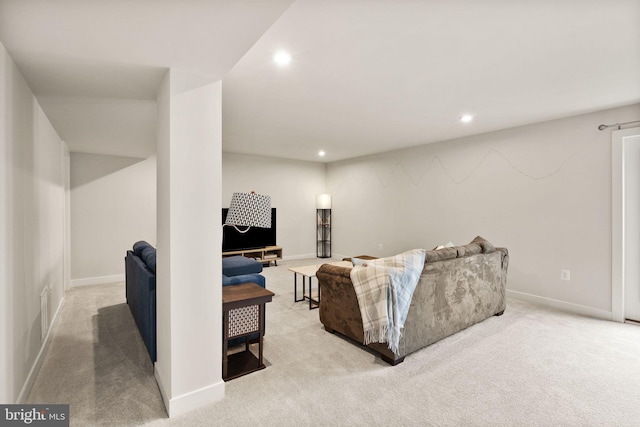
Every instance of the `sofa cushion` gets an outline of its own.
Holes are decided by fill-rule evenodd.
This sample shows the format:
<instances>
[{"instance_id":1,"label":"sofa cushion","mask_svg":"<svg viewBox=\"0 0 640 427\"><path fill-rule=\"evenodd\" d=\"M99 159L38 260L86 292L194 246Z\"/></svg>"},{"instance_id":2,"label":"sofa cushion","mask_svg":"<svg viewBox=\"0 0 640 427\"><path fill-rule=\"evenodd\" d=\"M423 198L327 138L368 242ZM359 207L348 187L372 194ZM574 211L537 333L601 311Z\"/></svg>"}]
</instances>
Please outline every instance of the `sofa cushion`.
<instances>
[{"instance_id":1,"label":"sofa cushion","mask_svg":"<svg viewBox=\"0 0 640 427\"><path fill-rule=\"evenodd\" d=\"M148 242L144 241L137 241L133 246L133 252L139 257L143 256L142 255L142 251L146 248L151 246Z\"/></svg>"},{"instance_id":2,"label":"sofa cushion","mask_svg":"<svg viewBox=\"0 0 640 427\"><path fill-rule=\"evenodd\" d=\"M253 273L255 274L231 276L222 275L222 286L236 285L243 283L254 283L264 288L266 287L266 281L263 275Z\"/></svg>"},{"instance_id":3,"label":"sofa cushion","mask_svg":"<svg viewBox=\"0 0 640 427\"><path fill-rule=\"evenodd\" d=\"M150 246L148 246L142 251L141 258L144 262L155 275L156 271L156 249Z\"/></svg>"},{"instance_id":4,"label":"sofa cushion","mask_svg":"<svg viewBox=\"0 0 640 427\"><path fill-rule=\"evenodd\" d=\"M457 246L456 249L458 254L457 257L459 258L463 257L481 253L482 252L482 248L480 244L476 243L472 243L465 245L461 246Z\"/></svg>"},{"instance_id":5,"label":"sofa cushion","mask_svg":"<svg viewBox=\"0 0 640 427\"><path fill-rule=\"evenodd\" d=\"M224 275L229 276L234 276L258 273L262 272L263 267L261 263L255 260L241 256L233 256L231 257L226 257L222 259L222 270Z\"/></svg>"},{"instance_id":6,"label":"sofa cushion","mask_svg":"<svg viewBox=\"0 0 640 427\"><path fill-rule=\"evenodd\" d=\"M456 247L450 247L448 248L444 248L437 250L426 251L426 255L425 262L434 262L457 258L458 254Z\"/></svg>"}]
</instances>

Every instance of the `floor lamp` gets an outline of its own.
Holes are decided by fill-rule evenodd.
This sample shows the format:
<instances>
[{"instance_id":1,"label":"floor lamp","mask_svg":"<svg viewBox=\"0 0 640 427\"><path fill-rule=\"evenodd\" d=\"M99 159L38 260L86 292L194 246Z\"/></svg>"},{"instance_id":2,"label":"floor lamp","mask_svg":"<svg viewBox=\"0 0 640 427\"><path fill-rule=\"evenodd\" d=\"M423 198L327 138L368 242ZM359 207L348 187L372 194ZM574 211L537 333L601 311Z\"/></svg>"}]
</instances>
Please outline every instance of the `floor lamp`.
<instances>
[{"instance_id":1,"label":"floor lamp","mask_svg":"<svg viewBox=\"0 0 640 427\"><path fill-rule=\"evenodd\" d=\"M317 258L331 258L331 194L321 194L317 196Z\"/></svg>"}]
</instances>

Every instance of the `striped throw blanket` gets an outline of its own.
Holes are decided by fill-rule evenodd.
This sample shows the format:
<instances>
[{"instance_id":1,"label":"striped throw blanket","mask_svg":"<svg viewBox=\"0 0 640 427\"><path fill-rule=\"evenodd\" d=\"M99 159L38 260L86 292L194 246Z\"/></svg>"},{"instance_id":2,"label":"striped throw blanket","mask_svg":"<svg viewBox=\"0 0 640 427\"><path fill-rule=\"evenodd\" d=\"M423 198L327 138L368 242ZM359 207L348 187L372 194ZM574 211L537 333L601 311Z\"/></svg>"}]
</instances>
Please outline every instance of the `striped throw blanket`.
<instances>
[{"instance_id":1,"label":"striped throw blanket","mask_svg":"<svg viewBox=\"0 0 640 427\"><path fill-rule=\"evenodd\" d=\"M390 350L398 354L399 341L409 309L414 291L423 268L426 254L425 249L414 249L389 258L383 258L369 261L352 269L350 275L357 297L363 321L364 337L364 345L374 342L387 343Z\"/></svg>"}]
</instances>

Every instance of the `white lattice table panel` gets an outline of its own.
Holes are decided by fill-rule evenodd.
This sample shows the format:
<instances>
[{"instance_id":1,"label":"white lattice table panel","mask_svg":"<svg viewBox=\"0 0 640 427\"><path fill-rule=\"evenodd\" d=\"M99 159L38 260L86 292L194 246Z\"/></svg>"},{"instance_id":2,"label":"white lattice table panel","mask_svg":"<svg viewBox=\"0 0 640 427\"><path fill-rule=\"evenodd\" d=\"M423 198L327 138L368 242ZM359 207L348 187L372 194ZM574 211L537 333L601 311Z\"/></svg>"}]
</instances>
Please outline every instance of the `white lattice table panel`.
<instances>
[{"instance_id":1,"label":"white lattice table panel","mask_svg":"<svg viewBox=\"0 0 640 427\"><path fill-rule=\"evenodd\" d=\"M253 305L230 310L229 311L229 316L228 337L231 338L254 332L259 330L259 305Z\"/></svg>"}]
</instances>

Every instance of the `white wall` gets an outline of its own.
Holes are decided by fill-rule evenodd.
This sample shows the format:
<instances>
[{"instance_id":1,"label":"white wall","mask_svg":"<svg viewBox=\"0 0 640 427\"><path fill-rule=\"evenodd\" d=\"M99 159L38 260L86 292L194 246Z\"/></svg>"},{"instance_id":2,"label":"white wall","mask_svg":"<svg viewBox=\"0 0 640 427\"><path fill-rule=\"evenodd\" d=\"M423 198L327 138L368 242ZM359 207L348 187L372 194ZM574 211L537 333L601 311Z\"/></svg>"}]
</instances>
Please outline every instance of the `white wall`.
<instances>
[{"instance_id":1,"label":"white wall","mask_svg":"<svg viewBox=\"0 0 640 427\"><path fill-rule=\"evenodd\" d=\"M277 210L277 244L282 247L284 258L316 257L315 219L316 209L316 195L325 192L326 165L322 163L300 161L278 158L229 153L223 153L222 168L222 207L228 207L233 193L255 191L260 194L270 195L273 205ZM336 222L341 219L336 217Z\"/></svg>"},{"instance_id":2,"label":"white wall","mask_svg":"<svg viewBox=\"0 0 640 427\"><path fill-rule=\"evenodd\" d=\"M65 240L67 176L65 156L66 147L54 130L14 63L0 43L0 279L0 379L0 402L13 403L24 398L33 379L44 348L41 336L40 294L46 287L50 286L48 321L52 322L62 304L64 291Z\"/></svg>"},{"instance_id":3,"label":"white wall","mask_svg":"<svg viewBox=\"0 0 640 427\"><path fill-rule=\"evenodd\" d=\"M124 259L126 252L137 240L145 240L156 246L156 159L155 154L147 159L78 153L71 153L71 273L72 285L106 283L123 280L124 276Z\"/></svg>"},{"instance_id":4,"label":"white wall","mask_svg":"<svg viewBox=\"0 0 640 427\"><path fill-rule=\"evenodd\" d=\"M630 121L640 119L640 105L620 108L377 155L329 164L327 171L328 191L333 194L333 213L340 219L333 226L334 254L353 255L358 254L389 255L414 247L430 248L450 241L463 245L479 234L497 245L508 247L511 257L507 287L514 294L602 317L611 316L611 131L597 131L598 124ZM560 269L571 270L571 281L560 281ZM378 251L379 242L385 249Z\"/></svg>"},{"instance_id":5,"label":"white wall","mask_svg":"<svg viewBox=\"0 0 640 427\"><path fill-rule=\"evenodd\" d=\"M221 248L222 240L220 191L221 187L221 82L170 69L158 91L158 105L157 186L158 190L157 273L157 359L155 373L168 413L172 417L223 398L225 387L222 378L222 290Z\"/></svg>"},{"instance_id":6,"label":"white wall","mask_svg":"<svg viewBox=\"0 0 640 427\"><path fill-rule=\"evenodd\" d=\"M122 281L124 271L123 256L136 240L145 240L156 246L156 156L146 159L79 153L71 153L71 286ZM278 244L284 248L284 254L286 258L315 256L315 195L325 191L325 164L239 154L223 153L223 177L222 206L227 208L233 192L254 190L272 197L272 203L277 209Z\"/></svg>"}]
</instances>

